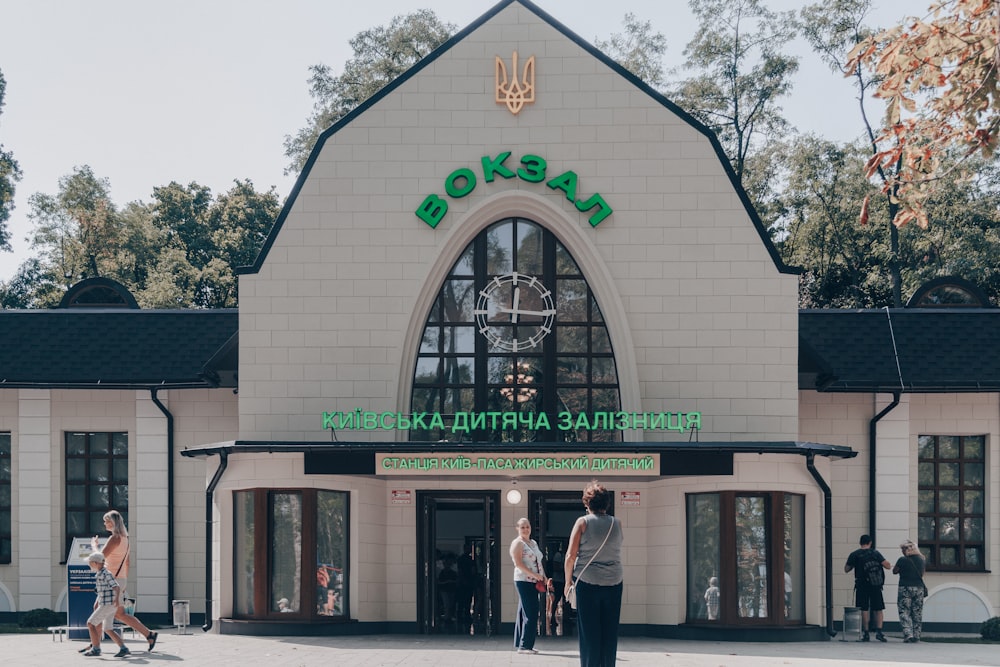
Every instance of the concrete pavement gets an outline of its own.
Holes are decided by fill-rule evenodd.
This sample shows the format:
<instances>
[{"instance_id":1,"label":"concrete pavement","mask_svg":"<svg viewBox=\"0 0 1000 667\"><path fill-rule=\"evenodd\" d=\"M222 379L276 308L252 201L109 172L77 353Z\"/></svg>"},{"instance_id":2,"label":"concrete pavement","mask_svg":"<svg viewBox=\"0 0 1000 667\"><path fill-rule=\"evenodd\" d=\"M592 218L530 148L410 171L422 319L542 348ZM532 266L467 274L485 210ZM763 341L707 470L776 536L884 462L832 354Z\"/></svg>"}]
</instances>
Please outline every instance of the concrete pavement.
<instances>
[{"instance_id":1,"label":"concrete pavement","mask_svg":"<svg viewBox=\"0 0 1000 667\"><path fill-rule=\"evenodd\" d=\"M538 655L521 655L512 650L512 637L432 637L409 635L386 635L351 637L248 637L205 633L196 628L182 635L171 629L163 629L155 651L147 654L143 640L125 638L133 654L126 659L114 659L115 646L106 640L102 657L86 658L76 652L86 644L81 641L54 641L47 635L0 635L0 663L20 667L128 663L135 665L237 667L256 665L283 667L347 665L353 667L577 667L579 660L575 637L541 637L536 644ZM891 636L888 644L837 641L800 643L729 643L623 637L620 642L617 667L634 667L666 665L682 667L870 667L909 665L1000 665L1000 645L941 643L903 644L900 636Z\"/></svg>"}]
</instances>

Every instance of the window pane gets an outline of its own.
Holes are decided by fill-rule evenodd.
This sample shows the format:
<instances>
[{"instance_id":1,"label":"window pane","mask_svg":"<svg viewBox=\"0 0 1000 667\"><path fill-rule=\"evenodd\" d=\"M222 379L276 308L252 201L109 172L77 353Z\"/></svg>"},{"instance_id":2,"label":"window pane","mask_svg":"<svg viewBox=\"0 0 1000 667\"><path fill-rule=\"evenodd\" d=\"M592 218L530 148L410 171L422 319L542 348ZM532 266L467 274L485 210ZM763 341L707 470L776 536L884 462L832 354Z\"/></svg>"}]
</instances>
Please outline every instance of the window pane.
<instances>
[{"instance_id":1,"label":"window pane","mask_svg":"<svg viewBox=\"0 0 1000 667\"><path fill-rule=\"evenodd\" d=\"M72 511L67 511L67 530L70 534L81 535L85 535L89 532L88 528L86 512Z\"/></svg>"},{"instance_id":2,"label":"window pane","mask_svg":"<svg viewBox=\"0 0 1000 667\"><path fill-rule=\"evenodd\" d=\"M556 297L557 321L564 322L587 322L587 305L588 293L585 280L559 279L557 283Z\"/></svg>"},{"instance_id":3,"label":"window pane","mask_svg":"<svg viewBox=\"0 0 1000 667\"><path fill-rule=\"evenodd\" d=\"M965 459L975 459L982 460L984 457L984 436L968 436L964 438L963 455Z\"/></svg>"},{"instance_id":4,"label":"window pane","mask_svg":"<svg viewBox=\"0 0 1000 667\"><path fill-rule=\"evenodd\" d=\"M557 363L557 375L556 380L559 385L587 385L587 357L559 357Z\"/></svg>"},{"instance_id":5,"label":"window pane","mask_svg":"<svg viewBox=\"0 0 1000 667\"><path fill-rule=\"evenodd\" d=\"M89 441L89 453L92 455L106 455L110 453L110 446L108 434L104 433L88 433Z\"/></svg>"},{"instance_id":6,"label":"window pane","mask_svg":"<svg viewBox=\"0 0 1000 667\"><path fill-rule=\"evenodd\" d=\"M317 491L317 523L316 527L317 541L317 613L321 615L334 616L341 616L345 615L344 582L344 571L347 561L347 494L342 492Z\"/></svg>"},{"instance_id":7,"label":"window pane","mask_svg":"<svg viewBox=\"0 0 1000 667\"><path fill-rule=\"evenodd\" d=\"M88 492L89 503L91 507L110 507L110 489L109 485L94 484L89 486L89 494ZM103 528L103 520L99 524L99 528Z\"/></svg>"},{"instance_id":8,"label":"window pane","mask_svg":"<svg viewBox=\"0 0 1000 667\"><path fill-rule=\"evenodd\" d=\"M934 500L935 496L935 492L931 490L920 490L918 494L918 511L921 513L935 513L935 505Z\"/></svg>"},{"instance_id":9,"label":"window pane","mask_svg":"<svg viewBox=\"0 0 1000 667\"><path fill-rule=\"evenodd\" d=\"M955 547L947 547L943 546L939 548L939 564L943 567L955 567L958 563L958 549Z\"/></svg>"},{"instance_id":10,"label":"window pane","mask_svg":"<svg viewBox=\"0 0 1000 667\"><path fill-rule=\"evenodd\" d=\"M566 353L573 352L578 353L587 351L587 339L589 328L585 325L566 326L562 325L557 327L557 353Z\"/></svg>"},{"instance_id":11,"label":"window pane","mask_svg":"<svg viewBox=\"0 0 1000 667\"><path fill-rule=\"evenodd\" d=\"M593 384L617 384L616 367L613 359L606 357L596 357L592 359L592 375L591 380Z\"/></svg>"},{"instance_id":12,"label":"window pane","mask_svg":"<svg viewBox=\"0 0 1000 667\"><path fill-rule=\"evenodd\" d=\"M425 328L420 347L419 352L424 353L435 353L440 351L440 328L435 325L430 325Z\"/></svg>"},{"instance_id":13,"label":"window pane","mask_svg":"<svg viewBox=\"0 0 1000 667\"><path fill-rule=\"evenodd\" d=\"M785 561L784 584L784 612L786 620L805 621L805 550L804 543L805 529L804 522L805 496L786 494L784 505L784 539Z\"/></svg>"},{"instance_id":14,"label":"window pane","mask_svg":"<svg viewBox=\"0 0 1000 667\"><path fill-rule=\"evenodd\" d=\"M486 273L491 276L504 274L512 272L513 225L510 221L491 226L487 232L487 256Z\"/></svg>"},{"instance_id":15,"label":"window pane","mask_svg":"<svg viewBox=\"0 0 1000 667\"><path fill-rule=\"evenodd\" d=\"M939 478L937 483L941 486L959 486L959 470L960 464L956 463L942 463L938 465L938 472Z\"/></svg>"},{"instance_id":16,"label":"window pane","mask_svg":"<svg viewBox=\"0 0 1000 667\"><path fill-rule=\"evenodd\" d=\"M592 329L592 351L595 353L610 353L612 350L608 333L606 329L602 327L596 327Z\"/></svg>"},{"instance_id":17,"label":"window pane","mask_svg":"<svg viewBox=\"0 0 1000 667\"><path fill-rule=\"evenodd\" d=\"M236 491L234 497L234 611L237 616L248 616L253 614L254 580L254 530L255 526L254 509L254 494L250 491Z\"/></svg>"},{"instance_id":18,"label":"window pane","mask_svg":"<svg viewBox=\"0 0 1000 667\"><path fill-rule=\"evenodd\" d=\"M719 620L719 590L709 591L715 578L714 586L718 589L718 579L721 575L720 566L720 496L716 494L689 494L687 498L687 615L689 619Z\"/></svg>"},{"instance_id":19,"label":"window pane","mask_svg":"<svg viewBox=\"0 0 1000 667\"><path fill-rule=\"evenodd\" d=\"M980 487L984 486L984 463L964 463L964 470L963 487Z\"/></svg>"},{"instance_id":20,"label":"window pane","mask_svg":"<svg viewBox=\"0 0 1000 667\"><path fill-rule=\"evenodd\" d=\"M736 558L737 612L740 618L765 618L769 616L768 585L768 552L765 498L757 496L738 496L735 498Z\"/></svg>"},{"instance_id":21,"label":"window pane","mask_svg":"<svg viewBox=\"0 0 1000 667\"><path fill-rule=\"evenodd\" d=\"M475 382L474 363L474 357L448 357L443 360L444 370L443 382L448 385L463 384L472 384Z\"/></svg>"},{"instance_id":22,"label":"window pane","mask_svg":"<svg viewBox=\"0 0 1000 667\"><path fill-rule=\"evenodd\" d=\"M974 491L964 491L963 494L964 499L963 508L963 512L967 514L983 514L984 508L983 492L978 490Z\"/></svg>"},{"instance_id":23,"label":"window pane","mask_svg":"<svg viewBox=\"0 0 1000 667\"><path fill-rule=\"evenodd\" d=\"M918 437L918 456L922 459L928 459L935 458L935 438L931 436L922 435Z\"/></svg>"},{"instance_id":24,"label":"window pane","mask_svg":"<svg viewBox=\"0 0 1000 667\"><path fill-rule=\"evenodd\" d=\"M592 392L592 412L617 412L620 407L619 394L618 389L594 389Z\"/></svg>"},{"instance_id":25,"label":"window pane","mask_svg":"<svg viewBox=\"0 0 1000 667\"><path fill-rule=\"evenodd\" d=\"M82 456L86 454L86 448L87 446L85 433L67 433L66 436L67 456Z\"/></svg>"},{"instance_id":26,"label":"window pane","mask_svg":"<svg viewBox=\"0 0 1000 667\"><path fill-rule=\"evenodd\" d=\"M945 459L955 459L959 457L958 437L954 436L938 436L938 458Z\"/></svg>"},{"instance_id":27,"label":"window pane","mask_svg":"<svg viewBox=\"0 0 1000 667\"><path fill-rule=\"evenodd\" d=\"M294 608L298 608L301 585L302 537L302 498L300 493L271 492L271 523L272 529L270 575L270 611L279 611L278 601L283 598L288 599Z\"/></svg>"},{"instance_id":28,"label":"window pane","mask_svg":"<svg viewBox=\"0 0 1000 667\"><path fill-rule=\"evenodd\" d=\"M475 300L474 284L472 280L446 280L442 289L443 322L469 322L473 317L472 313Z\"/></svg>"},{"instance_id":29,"label":"window pane","mask_svg":"<svg viewBox=\"0 0 1000 667\"><path fill-rule=\"evenodd\" d=\"M85 486L79 485L71 485L67 487L67 507L76 509L79 508L86 508L86 498L87 490Z\"/></svg>"},{"instance_id":30,"label":"window pane","mask_svg":"<svg viewBox=\"0 0 1000 667\"><path fill-rule=\"evenodd\" d=\"M534 224L517 224L518 248L517 265L516 270L521 273L534 276L539 275L542 271L542 254L543 246L541 229Z\"/></svg>"},{"instance_id":31,"label":"window pane","mask_svg":"<svg viewBox=\"0 0 1000 667\"><path fill-rule=\"evenodd\" d=\"M466 275L464 276L472 275L473 271L473 246L469 245L460 257L456 264L449 275L453 276Z\"/></svg>"},{"instance_id":32,"label":"window pane","mask_svg":"<svg viewBox=\"0 0 1000 667\"><path fill-rule=\"evenodd\" d=\"M66 476L68 482L87 482L87 470L86 459L68 459L66 465Z\"/></svg>"},{"instance_id":33,"label":"window pane","mask_svg":"<svg viewBox=\"0 0 1000 667\"><path fill-rule=\"evenodd\" d=\"M957 527L957 519L953 517L941 517L939 524L939 532L938 539L942 541L946 541L950 542L957 541L959 538Z\"/></svg>"},{"instance_id":34,"label":"window pane","mask_svg":"<svg viewBox=\"0 0 1000 667\"><path fill-rule=\"evenodd\" d=\"M114 456L128 457L128 444L127 433L120 432L111 434L113 443L112 448L112 452Z\"/></svg>"},{"instance_id":35,"label":"window pane","mask_svg":"<svg viewBox=\"0 0 1000 667\"><path fill-rule=\"evenodd\" d=\"M935 540L936 536L936 520L932 517L920 517L918 520L918 540L922 542L930 542Z\"/></svg>"},{"instance_id":36,"label":"window pane","mask_svg":"<svg viewBox=\"0 0 1000 667\"><path fill-rule=\"evenodd\" d=\"M959 491L943 490L939 492L939 507L938 512L942 513L957 514L959 511Z\"/></svg>"},{"instance_id":37,"label":"window pane","mask_svg":"<svg viewBox=\"0 0 1000 667\"><path fill-rule=\"evenodd\" d=\"M984 537L984 523L983 519L975 518L964 518L962 524L962 541L974 542L982 541Z\"/></svg>"},{"instance_id":38,"label":"window pane","mask_svg":"<svg viewBox=\"0 0 1000 667\"><path fill-rule=\"evenodd\" d=\"M445 327L443 330L443 353L452 353L471 354L475 352L475 342L476 330L472 327L467 326L463 327Z\"/></svg>"},{"instance_id":39,"label":"window pane","mask_svg":"<svg viewBox=\"0 0 1000 667\"><path fill-rule=\"evenodd\" d=\"M106 459L91 459L90 464L89 481L94 482L110 482L110 470L109 461Z\"/></svg>"},{"instance_id":40,"label":"window pane","mask_svg":"<svg viewBox=\"0 0 1000 667\"><path fill-rule=\"evenodd\" d=\"M984 563L983 556L983 547L968 547L964 549L965 564L968 566L982 567Z\"/></svg>"},{"instance_id":41,"label":"window pane","mask_svg":"<svg viewBox=\"0 0 1000 667\"><path fill-rule=\"evenodd\" d=\"M128 485L116 484L112 488L112 501L111 506L116 507L128 507Z\"/></svg>"},{"instance_id":42,"label":"window pane","mask_svg":"<svg viewBox=\"0 0 1000 667\"><path fill-rule=\"evenodd\" d=\"M918 467L919 486L935 486L935 478L934 474L935 470L935 463L920 463Z\"/></svg>"},{"instance_id":43,"label":"window pane","mask_svg":"<svg viewBox=\"0 0 1000 667\"><path fill-rule=\"evenodd\" d=\"M439 360L436 356L431 358L418 358L415 379L415 383L428 384L436 383L440 380L439 371Z\"/></svg>"}]
</instances>

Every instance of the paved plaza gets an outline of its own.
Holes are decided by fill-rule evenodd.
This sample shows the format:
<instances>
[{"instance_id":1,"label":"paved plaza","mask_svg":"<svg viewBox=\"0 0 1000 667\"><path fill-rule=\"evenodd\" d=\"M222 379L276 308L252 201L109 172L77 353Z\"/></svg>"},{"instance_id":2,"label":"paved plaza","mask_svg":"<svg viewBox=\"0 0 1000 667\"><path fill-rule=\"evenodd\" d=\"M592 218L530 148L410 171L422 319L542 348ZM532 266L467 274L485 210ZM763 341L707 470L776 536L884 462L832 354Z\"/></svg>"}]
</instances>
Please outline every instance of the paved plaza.
<instances>
[{"instance_id":1,"label":"paved plaza","mask_svg":"<svg viewBox=\"0 0 1000 667\"><path fill-rule=\"evenodd\" d=\"M114 645L105 641L103 656L89 659L76 652L86 644L82 641L54 640L48 635L0 635L1 663L19 667L100 664L128 662L132 665L238 667L263 664L272 667L318 666L395 667L576 667L579 663L576 638L539 638L537 656L514 653L511 637L460 638L390 635L351 637L264 637L224 636L195 629L184 635L169 629L162 631L155 652L145 653L145 641L125 639L133 654L125 659L113 659ZM990 645L928 642L915 645L902 643L901 636L891 636L888 644L832 641L801 643L739 643L672 640L628 637L621 639L617 667L668 665L682 667L877 667L885 665L1000 665L1000 645Z\"/></svg>"}]
</instances>

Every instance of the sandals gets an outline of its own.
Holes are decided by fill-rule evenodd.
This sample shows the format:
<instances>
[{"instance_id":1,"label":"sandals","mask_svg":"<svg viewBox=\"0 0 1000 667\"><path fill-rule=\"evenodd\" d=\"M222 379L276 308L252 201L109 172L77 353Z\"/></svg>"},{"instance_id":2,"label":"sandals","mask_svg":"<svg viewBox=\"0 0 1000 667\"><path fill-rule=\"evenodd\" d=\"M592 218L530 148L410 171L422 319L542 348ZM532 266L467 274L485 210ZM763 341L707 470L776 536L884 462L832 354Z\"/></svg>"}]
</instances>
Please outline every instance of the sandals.
<instances>
[{"instance_id":1,"label":"sandals","mask_svg":"<svg viewBox=\"0 0 1000 667\"><path fill-rule=\"evenodd\" d=\"M149 631L151 632L147 635L148 647L148 652L152 652L154 648L158 638L158 633L154 631Z\"/></svg>"}]
</instances>

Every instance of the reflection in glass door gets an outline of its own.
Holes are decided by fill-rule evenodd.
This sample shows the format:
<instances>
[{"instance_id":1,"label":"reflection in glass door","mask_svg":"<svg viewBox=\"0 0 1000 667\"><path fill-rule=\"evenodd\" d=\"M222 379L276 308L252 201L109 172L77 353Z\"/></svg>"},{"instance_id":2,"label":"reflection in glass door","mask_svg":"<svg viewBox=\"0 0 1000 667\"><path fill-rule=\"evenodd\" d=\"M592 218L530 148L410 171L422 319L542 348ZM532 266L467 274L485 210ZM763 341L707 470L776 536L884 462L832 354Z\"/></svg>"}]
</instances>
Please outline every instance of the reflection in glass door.
<instances>
[{"instance_id":1,"label":"reflection in glass door","mask_svg":"<svg viewBox=\"0 0 1000 667\"><path fill-rule=\"evenodd\" d=\"M417 565L418 625L424 634L489 635L495 631L499 617L496 566L499 561L495 531L498 492L418 492L418 561Z\"/></svg>"}]
</instances>

